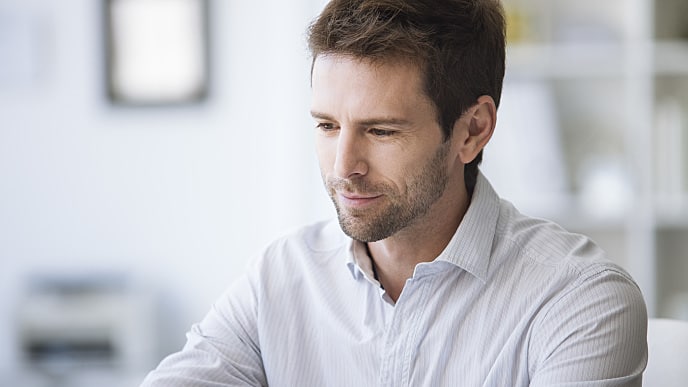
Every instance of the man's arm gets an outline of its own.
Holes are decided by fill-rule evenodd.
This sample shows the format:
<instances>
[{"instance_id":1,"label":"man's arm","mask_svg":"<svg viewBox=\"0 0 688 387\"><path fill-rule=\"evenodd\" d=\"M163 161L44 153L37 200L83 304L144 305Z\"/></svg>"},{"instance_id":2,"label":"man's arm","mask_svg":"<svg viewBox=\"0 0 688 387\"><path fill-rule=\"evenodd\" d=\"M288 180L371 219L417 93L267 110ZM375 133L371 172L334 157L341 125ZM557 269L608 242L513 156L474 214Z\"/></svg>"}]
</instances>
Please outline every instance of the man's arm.
<instances>
[{"instance_id":1,"label":"man's arm","mask_svg":"<svg viewBox=\"0 0 688 387\"><path fill-rule=\"evenodd\" d=\"M230 386L263 386L267 385L257 338L256 319L257 296L248 276L244 276L216 303L206 317L198 324L194 325L187 335L187 342L182 350L169 356L161 362L159 366L146 377L141 387L191 387Z\"/></svg>"},{"instance_id":2,"label":"man's arm","mask_svg":"<svg viewBox=\"0 0 688 387\"><path fill-rule=\"evenodd\" d=\"M622 273L609 270L585 278L554 304L534 332L530 345L534 358L530 360L531 374L531 386L642 386L642 376L647 360L646 332L647 328L647 313L642 295L636 284Z\"/></svg>"}]
</instances>

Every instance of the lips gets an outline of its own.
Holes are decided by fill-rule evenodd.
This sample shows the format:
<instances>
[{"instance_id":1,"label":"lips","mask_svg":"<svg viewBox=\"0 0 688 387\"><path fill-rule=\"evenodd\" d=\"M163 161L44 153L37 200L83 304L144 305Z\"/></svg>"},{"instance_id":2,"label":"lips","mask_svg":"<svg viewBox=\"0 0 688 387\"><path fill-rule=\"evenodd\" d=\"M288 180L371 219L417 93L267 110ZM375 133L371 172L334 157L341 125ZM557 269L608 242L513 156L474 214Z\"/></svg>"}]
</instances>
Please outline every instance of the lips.
<instances>
[{"instance_id":1,"label":"lips","mask_svg":"<svg viewBox=\"0 0 688 387\"><path fill-rule=\"evenodd\" d=\"M340 203L349 207L363 207L371 204L383 196L382 195L372 194L345 193L338 192L337 194Z\"/></svg>"},{"instance_id":2,"label":"lips","mask_svg":"<svg viewBox=\"0 0 688 387\"><path fill-rule=\"evenodd\" d=\"M347 193L343 193L339 192L338 194L348 199L354 200L359 199L368 199L378 197L382 195L370 194L365 194Z\"/></svg>"}]
</instances>

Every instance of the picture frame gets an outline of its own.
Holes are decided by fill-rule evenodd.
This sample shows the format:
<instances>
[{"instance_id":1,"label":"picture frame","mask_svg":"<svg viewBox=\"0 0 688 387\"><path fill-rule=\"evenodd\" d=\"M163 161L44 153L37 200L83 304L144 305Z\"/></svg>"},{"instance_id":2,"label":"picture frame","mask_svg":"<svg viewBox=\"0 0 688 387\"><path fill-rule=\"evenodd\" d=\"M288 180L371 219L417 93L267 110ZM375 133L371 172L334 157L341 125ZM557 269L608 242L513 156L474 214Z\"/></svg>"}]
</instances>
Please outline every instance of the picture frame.
<instances>
[{"instance_id":1,"label":"picture frame","mask_svg":"<svg viewBox=\"0 0 688 387\"><path fill-rule=\"evenodd\" d=\"M209 57L208 0L105 0L106 74L107 92L108 100L114 104L144 106L186 104L202 102L208 96L209 82Z\"/></svg>"}]
</instances>

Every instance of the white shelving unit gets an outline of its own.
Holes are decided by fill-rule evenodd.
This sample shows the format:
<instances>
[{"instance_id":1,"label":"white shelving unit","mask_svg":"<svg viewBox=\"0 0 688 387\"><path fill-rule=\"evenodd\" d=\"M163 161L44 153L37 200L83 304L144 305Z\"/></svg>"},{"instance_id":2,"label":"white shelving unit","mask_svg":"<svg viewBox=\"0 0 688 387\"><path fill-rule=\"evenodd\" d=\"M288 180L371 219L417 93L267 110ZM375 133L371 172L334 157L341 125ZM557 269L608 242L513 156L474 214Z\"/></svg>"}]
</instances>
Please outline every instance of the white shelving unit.
<instances>
[{"instance_id":1,"label":"white shelving unit","mask_svg":"<svg viewBox=\"0 0 688 387\"><path fill-rule=\"evenodd\" d=\"M688 319L688 0L504 0L509 22L509 42L503 103L494 140L503 144L488 144L484 169L503 196L512 199L524 212L553 219L569 229L588 234L609 252L610 257L629 270L641 286L651 315Z\"/></svg>"}]
</instances>

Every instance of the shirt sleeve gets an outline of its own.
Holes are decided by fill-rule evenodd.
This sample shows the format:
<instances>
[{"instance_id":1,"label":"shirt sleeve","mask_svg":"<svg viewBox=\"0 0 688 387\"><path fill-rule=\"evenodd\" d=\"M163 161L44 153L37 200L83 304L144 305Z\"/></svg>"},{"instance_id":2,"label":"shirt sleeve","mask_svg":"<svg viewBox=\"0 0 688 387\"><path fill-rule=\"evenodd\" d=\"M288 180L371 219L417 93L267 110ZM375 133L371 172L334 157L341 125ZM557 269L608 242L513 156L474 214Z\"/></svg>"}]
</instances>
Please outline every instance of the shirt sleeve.
<instances>
[{"instance_id":1,"label":"shirt sleeve","mask_svg":"<svg viewBox=\"0 0 688 387\"><path fill-rule=\"evenodd\" d=\"M534 331L530 345L533 358L529 359L531 379L531 386L579 386L584 387L601 386L641 386L643 372L647 362L647 312L642 295L636 284L623 273L612 270L605 271L586 276L555 302Z\"/></svg>"},{"instance_id":2,"label":"shirt sleeve","mask_svg":"<svg viewBox=\"0 0 688 387\"><path fill-rule=\"evenodd\" d=\"M157 368L147 375L140 387L198 387L223 386L267 386L258 340L256 324L257 299L255 286L249 274L239 279L213 306L211 310L200 323L194 325L187 334L187 341L182 350L169 356L162 361Z\"/></svg>"}]
</instances>

